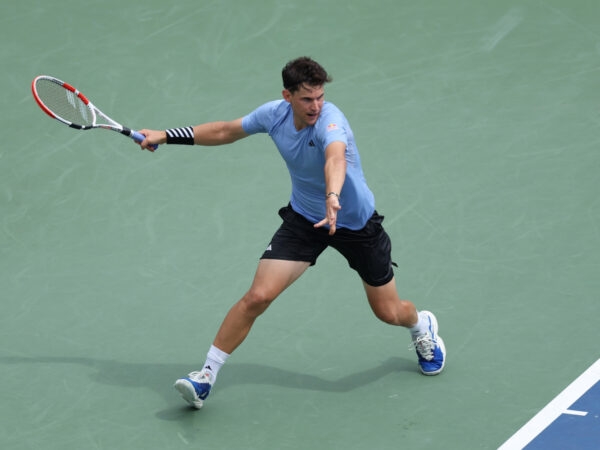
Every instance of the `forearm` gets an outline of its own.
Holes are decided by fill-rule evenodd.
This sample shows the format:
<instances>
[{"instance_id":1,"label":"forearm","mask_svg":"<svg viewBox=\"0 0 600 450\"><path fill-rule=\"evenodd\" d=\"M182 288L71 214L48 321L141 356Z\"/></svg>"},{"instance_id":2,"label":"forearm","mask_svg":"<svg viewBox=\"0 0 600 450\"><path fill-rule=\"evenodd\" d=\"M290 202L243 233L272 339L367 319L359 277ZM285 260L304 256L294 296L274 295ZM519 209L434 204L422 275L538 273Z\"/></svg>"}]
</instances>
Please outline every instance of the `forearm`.
<instances>
[{"instance_id":1,"label":"forearm","mask_svg":"<svg viewBox=\"0 0 600 450\"><path fill-rule=\"evenodd\" d=\"M339 196L340 194L345 180L347 164L345 158L330 158L326 161L325 168L326 195L332 192Z\"/></svg>"},{"instance_id":2,"label":"forearm","mask_svg":"<svg viewBox=\"0 0 600 450\"><path fill-rule=\"evenodd\" d=\"M144 149L154 151L156 145L166 144L198 145L213 146L232 143L249 135L242 128L242 118L228 122L222 121L212 122L194 126L189 126L178 128L173 128L161 131L144 129L138 131L147 138L139 144Z\"/></svg>"},{"instance_id":3,"label":"forearm","mask_svg":"<svg viewBox=\"0 0 600 450\"><path fill-rule=\"evenodd\" d=\"M325 182L325 192L326 214L325 218L314 225L317 228L327 225L329 226L329 234L332 235L336 232L337 213L342 207L340 203L340 195L345 179L347 165L344 154L345 146L335 144L328 146L326 153L326 160L324 168Z\"/></svg>"}]
</instances>

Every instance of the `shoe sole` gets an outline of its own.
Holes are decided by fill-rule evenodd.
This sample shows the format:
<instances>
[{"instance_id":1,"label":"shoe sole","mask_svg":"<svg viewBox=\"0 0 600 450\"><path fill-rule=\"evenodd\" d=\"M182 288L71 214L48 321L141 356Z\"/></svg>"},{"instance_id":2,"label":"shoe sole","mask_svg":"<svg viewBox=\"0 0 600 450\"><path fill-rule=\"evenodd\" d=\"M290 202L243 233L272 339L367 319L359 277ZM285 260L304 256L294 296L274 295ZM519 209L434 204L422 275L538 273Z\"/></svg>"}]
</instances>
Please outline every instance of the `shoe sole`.
<instances>
[{"instance_id":1,"label":"shoe sole","mask_svg":"<svg viewBox=\"0 0 600 450\"><path fill-rule=\"evenodd\" d=\"M182 398L192 406L197 409L201 409L203 405L203 401L197 397L194 387L191 382L185 379L179 379L174 383L174 388L181 394Z\"/></svg>"},{"instance_id":2,"label":"shoe sole","mask_svg":"<svg viewBox=\"0 0 600 450\"><path fill-rule=\"evenodd\" d=\"M423 375L429 376L433 376L439 374L444 368L446 360L446 354L445 345L443 340L438 334L438 323L436 318L434 314L428 311L422 311L422 313L426 314L430 319L433 332L436 341L441 351L444 358L442 362L442 366L438 369L434 371L426 372L420 366L420 370Z\"/></svg>"}]
</instances>

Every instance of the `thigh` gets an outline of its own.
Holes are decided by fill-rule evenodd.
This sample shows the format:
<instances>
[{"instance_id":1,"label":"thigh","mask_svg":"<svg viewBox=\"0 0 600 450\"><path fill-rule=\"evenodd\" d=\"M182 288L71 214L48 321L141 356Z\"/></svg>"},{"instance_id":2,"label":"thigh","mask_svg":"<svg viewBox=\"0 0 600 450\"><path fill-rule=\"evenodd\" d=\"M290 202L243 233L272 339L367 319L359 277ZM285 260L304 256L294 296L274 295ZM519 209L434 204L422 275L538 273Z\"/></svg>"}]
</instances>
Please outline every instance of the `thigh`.
<instances>
[{"instance_id":1,"label":"thigh","mask_svg":"<svg viewBox=\"0 0 600 450\"><path fill-rule=\"evenodd\" d=\"M324 251L327 246L327 230L315 229L311 223L294 211L288 206L281 209L279 213L283 220L283 222L272 238L267 248L261 257L261 260L273 259L277 260L298 261L307 262L314 266L319 255Z\"/></svg>"},{"instance_id":2,"label":"thigh","mask_svg":"<svg viewBox=\"0 0 600 450\"><path fill-rule=\"evenodd\" d=\"M339 230L333 237L333 241L330 245L340 252L347 260L351 268L357 271L361 278L366 284L376 287L388 284L394 278L391 255L391 240L381 224L383 217L375 213L373 217L362 230L355 231L349 230Z\"/></svg>"},{"instance_id":3,"label":"thigh","mask_svg":"<svg viewBox=\"0 0 600 450\"><path fill-rule=\"evenodd\" d=\"M263 298L274 299L282 292L301 276L310 265L310 262L270 259L260 259L250 291Z\"/></svg>"}]
</instances>

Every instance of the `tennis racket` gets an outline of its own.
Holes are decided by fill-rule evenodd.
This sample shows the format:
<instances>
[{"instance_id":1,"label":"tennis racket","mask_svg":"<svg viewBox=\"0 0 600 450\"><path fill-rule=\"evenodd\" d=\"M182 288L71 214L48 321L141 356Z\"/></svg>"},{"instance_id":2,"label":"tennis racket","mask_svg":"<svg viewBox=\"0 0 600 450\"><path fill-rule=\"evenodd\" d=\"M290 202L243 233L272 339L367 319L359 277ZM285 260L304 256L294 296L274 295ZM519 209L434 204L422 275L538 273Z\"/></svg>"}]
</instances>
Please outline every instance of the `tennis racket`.
<instances>
[{"instance_id":1,"label":"tennis racket","mask_svg":"<svg viewBox=\"0 0 600 450\"><path fill-rule=\"evenodd\" d=\"M140 144L146 137L142 134L123 126L106 115L92 103L80 92L69 84L51 76L41 75L35 78L32 83L32 92L35 100L42 110L51 117L75 129L84 130L99 128L113 130L131 138ZM151 149L155 150L159 145L153 145Z\"/></svg>"}]
</instances>

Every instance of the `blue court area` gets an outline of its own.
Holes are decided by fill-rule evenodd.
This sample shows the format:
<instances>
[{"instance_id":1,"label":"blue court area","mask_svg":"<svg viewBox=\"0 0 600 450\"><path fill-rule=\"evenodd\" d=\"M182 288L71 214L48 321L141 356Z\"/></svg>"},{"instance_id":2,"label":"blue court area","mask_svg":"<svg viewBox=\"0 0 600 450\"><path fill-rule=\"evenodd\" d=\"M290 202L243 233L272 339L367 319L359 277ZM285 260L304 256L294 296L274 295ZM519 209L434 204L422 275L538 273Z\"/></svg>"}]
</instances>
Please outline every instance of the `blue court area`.
<instances>
[{"instance_id":1,"label":"blue court area","mask_svg":"<svg viewBox=\"0 0 600 450\"><path fill-rule=\"evenodd\" d=\"M145 449L280 450L499 449L597 360L600 277L600 4L597 0L458 0L452 1L364 0L181 0L177 2L118 0L0 1L0 100L3 128L0 165L0 448L15 450ZM241 117L264 102L281 98L281 67L299 55L311 55L333 75L325 97L343 110L353 128L367 180L392 241L399 295L436 314L449 356L444 374L432 378L420 375L407 331L381 324L369 310L360 280L339 255L331 249L272 305L222 370L202 411L189 410L172 387L175 380L199 368L226 312L248 289L258 260L281 221L276 211L290 200L289 175L268 136L255 136L223 148L162 146L157 153L142 152L129 139L104 130L75 131L46 117L32 100L29 84L37 74L50 74L74 84L113 118L133 128L169 128ZM597 379L538 424L523 445L562 449L597 441Z\"/></svg>"},{"instance_id":2,"label":"blue court area","mask_svg":"<svg viewBox=\"0 0 600 450\"><path fill-rule=\"evenodd\" d=\"M500 450L523 449L580 449L584 450L597 448L600 441L600 360L598 360L539 412L502 446Z\"/></svg>"},{"instance_id":3,"label":"blue court area","mask_svg":"<svg viewBox=\"0 0 600 450\"><path fill-rule=\"evenodd\" d=\"M528 445L525 447L528 449L547 449L551 448L560 449L583 449L590 450L597 449L600 442L600 383L596 383L593 387L571 406L570 410L564 413L554 422Z\"/></svg>"}]
</instances>

